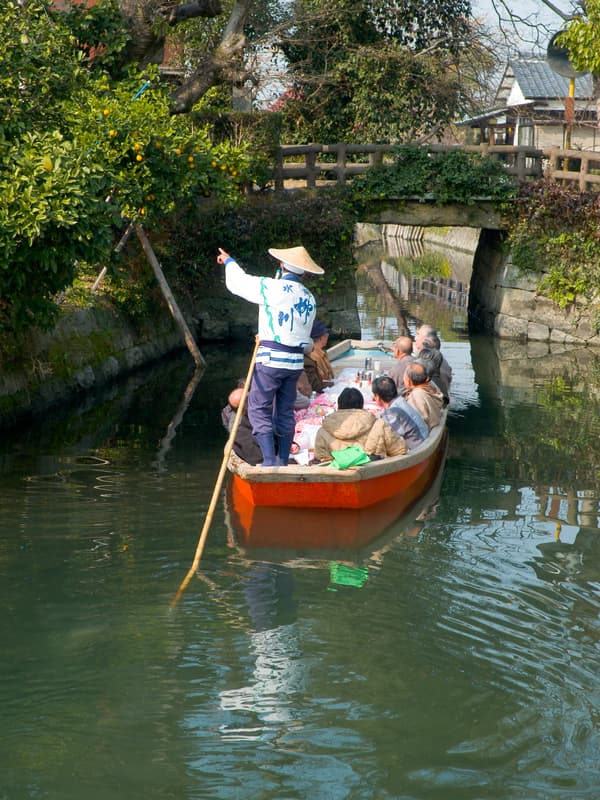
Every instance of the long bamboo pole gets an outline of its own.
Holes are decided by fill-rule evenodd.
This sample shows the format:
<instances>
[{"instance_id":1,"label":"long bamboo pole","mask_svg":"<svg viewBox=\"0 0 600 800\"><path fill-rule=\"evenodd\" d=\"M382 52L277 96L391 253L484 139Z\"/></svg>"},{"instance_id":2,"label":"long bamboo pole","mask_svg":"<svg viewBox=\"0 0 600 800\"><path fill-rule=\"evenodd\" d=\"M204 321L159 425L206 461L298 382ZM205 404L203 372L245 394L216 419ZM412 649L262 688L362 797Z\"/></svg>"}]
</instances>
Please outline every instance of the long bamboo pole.
<instances>
[{"instance_id":1,"label":"long bamboo pole","mask_svg":"<svg viewBox=\"0 0 600 800\"><path fill-rule=\"evenodd\" d=\"M260 343L257 337L245 381L241 398L224 451L224 455L209 505L203 527L200 534L193 562L171 603L172 607L176 606L178 602L198 567L220 493L228 462L238 428L242 417L254 370L257 351Z\"/></svg>"}]
</instances>

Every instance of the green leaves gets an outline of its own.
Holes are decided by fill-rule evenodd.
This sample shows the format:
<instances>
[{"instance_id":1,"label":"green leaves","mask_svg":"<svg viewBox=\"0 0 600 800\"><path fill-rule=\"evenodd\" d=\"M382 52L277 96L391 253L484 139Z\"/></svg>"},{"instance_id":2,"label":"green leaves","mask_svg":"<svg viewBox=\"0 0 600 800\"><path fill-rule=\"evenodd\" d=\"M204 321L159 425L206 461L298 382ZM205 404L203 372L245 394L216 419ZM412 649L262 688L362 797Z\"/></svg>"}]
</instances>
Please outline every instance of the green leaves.
<instances>
[{"instance_id":1,"label":"green leaves","mask_svg":"<svg viewBox=\"0 0 600 800\"><path fill-rule=\"evenodd\" d=\"M91 10L83 5L58 12L48 0L5 0L0 18L0 330L50 322L54 311L53 296L71 283L81 262L109 264L114 260L113 248L126 221L142 221L150 228L161 223L182 199L192 206L211 196L233 205L240 197L240 187L262 169L243 145L212 144L207 130L189 117L170 115L168 90L155 68L120 72L115 68L128 37L116 0L100 0Z\"/></svg>"},{"instance_id":2,"label":"green leaves","mask_svg":"<svg viewBox=\"0 0 600 800\"><path fill-rule=\"evenodd\" d=\"M352 192L357 198L367 201L372 198L429 197L439 204L455 202L471 204L482 198L504 201L514 194L516 188L511 178L506 172L501 162L491 157L483 157L457 150L447 153L430 153L426 147L402 146L396 149L394 163L366 173L352 181Z\"/></svg>"},{"instance_id":3,"label":"green leaves","mask_svg":"<svg viewBox=\"0 0 600 800\"><path fill-rule=\"evenodd\" d=\"M545 273L539 288L562 308L572 305L580 295L591 299L597 295L600 284L600 235L597 222L600 211L600 199L596 193L583 192L548 181L539 181L522 187L513 209L509 238L513 262L523 270L531 269Z\"/></svg>"},{"instance_id":4,"label":"green leaves","mask_svg":"<svg viewBox=\"0 0 600 800\"><path fill-rule=\"evenodd\" d=\"M481 56L474 56L473 34L468 25L470 4L461 0L434 0L424 3L419 0L372 0L368 2L344 0L307 0L294 6L295 14L289 31L283 35L280 46L289 64L293 87L281 104L287 123L286 140L300 143L345 141L356 142L408 141L436 131L460 114L465 104L463 82L471 67L459 69L460 60L480 62Z\"/></svg>"},{"instance_id":5,"label":"green leaves","mask_svg":"<svg viewBox=\"0 0 600 800\"><path fill-rule=\"evenodd\" d=\"M587 0L585 4L586 15L579 15L569 21L565 29L556 40L556 44L560 47L566 47L569 53L569 58L576 70L581 71L588 70L596 74L600 74L600 0Z\"/></svg>"}]
</instances>

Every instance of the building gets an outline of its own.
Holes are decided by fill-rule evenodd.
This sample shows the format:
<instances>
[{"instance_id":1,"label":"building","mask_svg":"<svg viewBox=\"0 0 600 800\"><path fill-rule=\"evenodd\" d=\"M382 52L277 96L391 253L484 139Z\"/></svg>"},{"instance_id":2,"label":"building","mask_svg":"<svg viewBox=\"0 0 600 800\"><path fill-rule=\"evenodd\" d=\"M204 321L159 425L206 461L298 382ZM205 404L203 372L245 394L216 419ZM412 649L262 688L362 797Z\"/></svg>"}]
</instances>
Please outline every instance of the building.
<instances>
[{"instance_id":1,"label":"building","mask_svg":"<svg viewBox=\"0 0 600 800\"><path fill-rule=\"evenodd\" d=\"M565 148L569 141L572 149L591 150L600 149L600 137L597 129L596 110L592 95L592 79L589 72L574 79L574 116L571 130L567 124L565 112L570 88L570 79L553 72L545 58L519 58L509 63L500 82L492 109L477 116L462 120L458 125L468 129L467 142L477 144L484 142L499 145L529 145L540 149L554 147Z\"/></svg>"}]
</instances>

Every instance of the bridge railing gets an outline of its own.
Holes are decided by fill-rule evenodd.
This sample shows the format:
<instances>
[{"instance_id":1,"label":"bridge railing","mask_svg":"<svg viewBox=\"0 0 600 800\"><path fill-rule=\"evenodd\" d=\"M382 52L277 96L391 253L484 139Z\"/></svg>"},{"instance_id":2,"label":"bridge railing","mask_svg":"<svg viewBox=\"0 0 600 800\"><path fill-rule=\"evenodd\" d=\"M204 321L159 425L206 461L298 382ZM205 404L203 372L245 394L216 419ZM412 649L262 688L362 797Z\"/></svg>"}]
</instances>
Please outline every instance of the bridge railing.
<instances>
[{"instance_id":1,"label":"bridge railing","mask_svg":"<svg viewBox=\"0 0 600 800\"><path fill-rule=\"evenodd\" d=\"M390 144L336 144L283 145L278 148L273 175L275 190L297 187L314 188L322 186L345 185L355 177L377 167L384 167L393 163L393 153L398 146ZM546 176L566 184L574 184L582 191L590 189L600 189L600 152L572 150L562 150L558 148L539 149L531 146L489 145L456 145L430 144L423 147L430 153L446 153L458 150L491 156L502 161L508 173L515 176L521 182Z\"/></svg>"},{"instance_id":2,"label":"bridge railing","mask_svg":"<svg viewBox=\"0 0 600 800\"><path fill-rule=\"evenodd\" d=\"M545 167L545 174L554 180L569 184L576 184L580 191L600 191L600 152L575 150L562 150L558 148L549 148L543 152L547 160Z\"/></svg>"}]
</instances>

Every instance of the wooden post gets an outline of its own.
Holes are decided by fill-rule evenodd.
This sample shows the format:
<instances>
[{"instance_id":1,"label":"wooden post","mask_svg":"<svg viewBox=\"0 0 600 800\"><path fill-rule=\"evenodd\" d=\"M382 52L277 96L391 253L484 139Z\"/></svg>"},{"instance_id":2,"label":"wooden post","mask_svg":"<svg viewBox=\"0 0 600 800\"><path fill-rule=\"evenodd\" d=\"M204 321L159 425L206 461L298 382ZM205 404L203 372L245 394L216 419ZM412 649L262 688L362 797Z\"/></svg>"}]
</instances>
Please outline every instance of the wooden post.
<instances>
[{"instance_id":1,"label":"wooden post","mask_svg":"<svg viewBox=\"0 0 600 800\"><path fill-rule=\"evenodd\" d=\"M187 346L195 362L197 367L203 367L206 363L200 352L188 326L177 304L162 270L161 266L154 252L150 242L146 234L141 225L135 224L135 231L156 277L164 297L171 313L182 333Z\"/></svg>"},{"instance_id":2,"label":"wooden post","mask_svg":"<svg viewBox=\"0 0 600 800\"><path fill-rule=\"evenodd\" d=\"M339 142L336 146L337 150L337 161L336 165L337 171L337 186L343 186L346 182L346 146L343 142Z\"/></svg>"},{"instance_id":3,"label":"wooden post","mask_svg":"<svg viewBox=\"0 0 600 800\"><path fill-rule=\"evenodd\" d=\"M133 231L133 225L131 222L127 227L119 242L114 249L114 253L119 253L125 245ZM105 265L101 270L93 285L91 290L92 294L95 294L107 273L107 268Z\"/></svg>"},{"instance_id":4,"label":"wooden post","mask_svg":"<svg viewBox=\"0 0 600 800\"><path fill-rule=\"evenodd\" d=\"M317 150L312 150L305 154L305 161L307 172L306 182L307 188L315 189L316 184L316 179L318 172L316 165Z\"/></svg>"}]
</instances>

